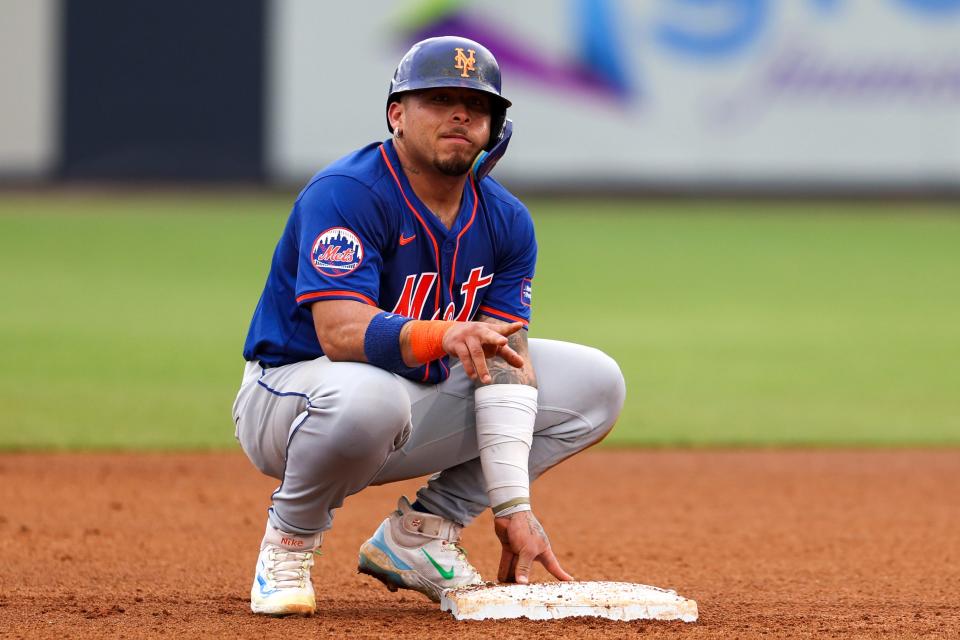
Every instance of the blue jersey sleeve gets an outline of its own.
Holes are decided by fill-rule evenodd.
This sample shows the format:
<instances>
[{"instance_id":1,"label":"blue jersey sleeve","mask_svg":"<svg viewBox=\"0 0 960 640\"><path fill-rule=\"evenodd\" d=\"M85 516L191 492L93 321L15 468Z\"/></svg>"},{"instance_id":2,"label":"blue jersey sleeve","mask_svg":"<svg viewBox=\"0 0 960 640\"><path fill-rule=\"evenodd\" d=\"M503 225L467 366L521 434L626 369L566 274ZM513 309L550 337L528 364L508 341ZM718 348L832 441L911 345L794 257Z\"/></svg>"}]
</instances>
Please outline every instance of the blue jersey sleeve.
<instances>
[{"instance_id":1,"label":"blue jersey sleeve","mask_svg":"<svg viewBox=\"0 0 960 640\"><path fill-rule=\"evenodd\" d=\"M479 313L510 322L523 322L525 327L529 324L532 304L532 287L537 257L537 245L533 222L528 210L521 206L515 213L511 227L498 235L505 240L498 250L493 280L487 291L478 309Z\"/></svg>"},{"instance_id":2,"label":"blue jersey sleeve","mask_svg":"<svg viewBox=\"0 0 960 640\"><path fill-rule=\"evenodd\" d=\"M389 233L389 221L384 208L370 189L352 178L334 175L324 177L311 184L302 192L295 205L298 228L299 256L296 281L296 300L298 305L307 306L317 301L335 299L350 299L377 306L379 298L380 276L383 264L382 251Z\"/></svg>"}]
</instances>

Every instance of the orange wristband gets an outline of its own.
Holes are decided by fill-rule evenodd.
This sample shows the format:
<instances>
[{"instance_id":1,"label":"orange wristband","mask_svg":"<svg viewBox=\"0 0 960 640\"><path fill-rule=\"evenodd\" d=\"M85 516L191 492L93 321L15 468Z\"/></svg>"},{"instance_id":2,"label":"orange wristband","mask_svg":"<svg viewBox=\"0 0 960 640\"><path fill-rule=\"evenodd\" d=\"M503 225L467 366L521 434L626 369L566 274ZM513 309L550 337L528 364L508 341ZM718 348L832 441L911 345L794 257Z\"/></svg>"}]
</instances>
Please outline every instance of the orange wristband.
<instances>
[{"instance_id":1,"label":"orange wristband","mask_svg":"<svg viewBox=\"0 0 960 640\"><path fill-rule=\"evenodd\" d=\"M410 322L409 340L413 356L419 363L427 363L447 355L442 346L443 337L454 323L450 321L431 320L425 321L417 320Z\"/></svg>"}]
</instances>

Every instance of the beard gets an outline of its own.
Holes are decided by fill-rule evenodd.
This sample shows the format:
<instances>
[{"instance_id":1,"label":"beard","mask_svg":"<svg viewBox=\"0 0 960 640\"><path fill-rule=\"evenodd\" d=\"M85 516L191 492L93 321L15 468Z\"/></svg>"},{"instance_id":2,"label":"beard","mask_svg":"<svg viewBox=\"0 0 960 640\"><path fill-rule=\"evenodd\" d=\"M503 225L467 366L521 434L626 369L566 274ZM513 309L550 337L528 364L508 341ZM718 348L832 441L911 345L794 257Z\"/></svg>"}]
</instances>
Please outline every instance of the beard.
<instances>
[{"instance_id":1,"label":"beard","mask_svg":"<svg viewBox=\"0 0 960 640\"><path fill-rule=\"evenodd\" d=\"M466 151L461 153L454 153L445 158L435 157L432 164L436 170L445 175L453 177L461 176L467 173L472 166L476 154L471 151Z\"/></svg>"}]
</instances>

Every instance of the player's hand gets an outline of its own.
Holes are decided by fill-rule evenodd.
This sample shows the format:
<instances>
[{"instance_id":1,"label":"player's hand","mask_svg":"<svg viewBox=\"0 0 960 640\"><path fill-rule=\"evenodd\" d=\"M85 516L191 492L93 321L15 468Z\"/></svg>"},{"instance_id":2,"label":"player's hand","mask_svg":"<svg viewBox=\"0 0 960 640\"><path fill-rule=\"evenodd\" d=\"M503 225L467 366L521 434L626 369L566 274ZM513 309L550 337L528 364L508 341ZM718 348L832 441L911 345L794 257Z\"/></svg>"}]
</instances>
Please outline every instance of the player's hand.
<instances>
[{"instance_id":1,"label":"player's hand","mask_svg":"<svg viewBox=\"0 0 960 640\"><path fill-rule=\"evenodd\" d=\"M533 561L541 562L548 572L561 581L571 581L575 579L563 570L553 552L547 535L532 511L521 511L504 517L496 518L494 524L496 534L502 545L502 551L497 580L502 583L511 583L528 584Z\"/></svg>"},{"instance_id":2,"label":"player's hand","mask_svg":"<svg viewBox=\"0 0 960 640\"><path fill-rule=\"evenodd\" d=\"M490 384L492 380L486 362L486 358L499 357L515 368L523 368L525 359L508 345L508 337L522 329L522 323L494 324L483 322L456 322L444 335L442 347L450 355L458 358L462 362L465 372L471 380L478 380L484 384Z\"/></svg>"}]
</instances>

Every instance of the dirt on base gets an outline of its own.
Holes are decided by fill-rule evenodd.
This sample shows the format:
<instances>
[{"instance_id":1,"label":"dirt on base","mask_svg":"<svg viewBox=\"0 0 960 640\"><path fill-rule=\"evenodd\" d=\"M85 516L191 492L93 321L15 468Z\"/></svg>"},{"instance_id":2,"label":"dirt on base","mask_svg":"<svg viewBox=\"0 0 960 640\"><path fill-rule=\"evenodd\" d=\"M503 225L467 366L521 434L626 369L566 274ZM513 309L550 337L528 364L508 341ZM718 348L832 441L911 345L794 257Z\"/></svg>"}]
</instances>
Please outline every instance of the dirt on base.
<instances>
[{"instance_id":1,"label":"dirt on base","mask_svg":"<svg viewBox=\"0 0 960 640\"><path fill-rule=\"evenodd\" d=\"M506 637L793 638L960 637L960 451L786 452L650 452L593 450L558 466L534 485L534 503L564 567L579 579L627 581L672 588L699 602L700 622L617 622L582 618L557 621L457 622L416 592L391 593L356 569L357 548L394 506L399 493L414 494L418 481L368 489L347 501L326 538L313 575L320 609L314 618L273 619L250 614L248 594L270 494L277 482L258 474L241 454L141 455L0 455L0 638L38 637L75 638L209 637L304 638L328 637L495 638ZM470 558L485 576L495 577L499 551L488 514L464 532Z\"/></svg>"}]
</instances>

